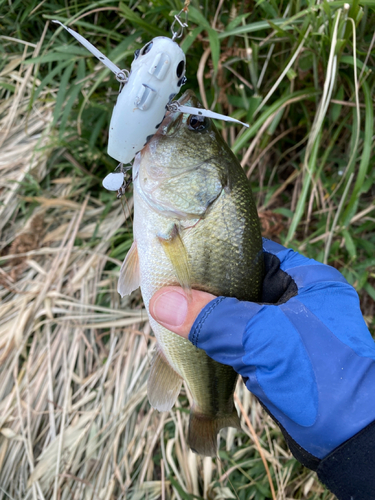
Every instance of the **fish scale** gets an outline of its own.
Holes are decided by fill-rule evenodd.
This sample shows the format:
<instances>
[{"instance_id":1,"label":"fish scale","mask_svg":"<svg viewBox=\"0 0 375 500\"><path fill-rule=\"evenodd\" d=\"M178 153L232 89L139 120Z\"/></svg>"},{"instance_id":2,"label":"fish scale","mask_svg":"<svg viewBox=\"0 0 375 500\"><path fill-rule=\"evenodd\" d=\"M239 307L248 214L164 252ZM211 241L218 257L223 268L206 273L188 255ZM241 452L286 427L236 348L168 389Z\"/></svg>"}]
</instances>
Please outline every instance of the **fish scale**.
<instances>
[{"instance_id":1,"label":"fish scale","mask_svg":"<svg viewBox=\"0 0 375 500\"><path fill-rule=\"evenodd\" d=\"M133 168L134 190L134 243L120 273L119 290L123 296L140 284L145 307L148 313L150 299L157 290L168 285L182 285L188 297L190 288L206 291L218 296L223 295L251 301L259 301L263 269L263 258L258 216L248 180L237 160L210 120L206 118L196 121L190 115L177 112L168 113L155 135L136 158ZM239 427L239 419L234 407L233 394L238 376L231 367L217 363L190 342L161 326L149 315L151 326L157 339L157 348L150 371L148 394L151 405L161 411L169 410L174 404L184 380L193 400L190 417L188 442L192 449L200 454L212 456L217 453L217 433L221 428L229 426ZM189 90L179 100L180 104L196 107L201 105Z\"/></svg>"}]
</instances>

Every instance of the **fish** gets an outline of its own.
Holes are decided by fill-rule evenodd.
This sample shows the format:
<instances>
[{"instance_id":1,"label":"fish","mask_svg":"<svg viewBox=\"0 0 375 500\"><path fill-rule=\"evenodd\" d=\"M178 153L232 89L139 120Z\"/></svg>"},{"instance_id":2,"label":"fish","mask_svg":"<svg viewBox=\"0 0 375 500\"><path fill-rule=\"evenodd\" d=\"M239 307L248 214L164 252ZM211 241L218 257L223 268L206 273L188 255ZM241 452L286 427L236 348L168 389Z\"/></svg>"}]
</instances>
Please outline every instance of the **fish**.
<instances>
[{"instance_id":1,"label":"fish","mask_svg":"<svg viewBox=\"0 0 375 500\"><path fill-rule=\"evenodd\" d=\"M234 405L233 396L238 376L232 367L218 363L190 342L161 326L149 315L149 302L154 293L164 286L181 285L189 301L192 289L201 290L219 296L235 297L240 300L259 301L263 276L263 255L259 220L249 181L235 156L209 118L175 111L169 111L154 135L136 156L133 165L134 202L133 243L120 270L118 290L123 297L140 286L143 299L157 343L149 374L147 392L151 406L160 411L168 411L174 406L184 380L192 398L187 441L192 451L205 456L217 456L217 435L220 429L231 426L240 429L240 421ZM194 93L188 89L177 102L185 106L202 107Z\"/></svg>"}]
</instances>

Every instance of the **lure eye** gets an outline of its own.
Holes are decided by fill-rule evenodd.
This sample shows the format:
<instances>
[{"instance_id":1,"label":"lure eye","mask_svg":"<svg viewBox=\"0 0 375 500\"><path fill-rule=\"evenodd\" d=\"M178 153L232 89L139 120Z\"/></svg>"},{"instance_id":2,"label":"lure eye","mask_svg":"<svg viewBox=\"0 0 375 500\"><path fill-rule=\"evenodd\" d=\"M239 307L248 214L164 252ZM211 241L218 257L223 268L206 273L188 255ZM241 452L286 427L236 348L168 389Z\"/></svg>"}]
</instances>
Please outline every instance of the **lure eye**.
<instances>
[{"instance_id":1,"label":"lure eye","mask_svg":"<svg viewBox=\"0 0 375 500\"><path fill-rule=\"evenodd\" d=\"M197 131L202 131L208 128L209 124L209 120L205 117L203 116L191 115L189 119L188 120L188 126L190 130Z\"/></svg>"},{"instance_id":2,"label":"lure eye","mask_svg":"<svg viewBox=\"0 0 375 500\"><path fill-rule=\"evenodd\" d=\"M144 55L148 53L151 49L153 45L153 42L152 41L150 42L144 46L141 50L140 55Z\"/></svg>"},{"instance_id":3,"label":"lure eye","mask_svg":"<svg viewBox=\"0 0 375 500\"><path fill-rule=\"evenodd\" d=\"M140 53L140 49L137 49L134 53L134 59L137 59Z\"/></svg>"},{"instance_id":4,"label":"lure eye","mask_svg":"<svg viewBox=\"0 0 375 500\"><path fill-rule=\"evenodd\" d=\"M184 61L182 61L184 60L180 61L176 69L176 73L178 79L179 78L182 76L184 69Z\"/></svg>"}]
</instances>

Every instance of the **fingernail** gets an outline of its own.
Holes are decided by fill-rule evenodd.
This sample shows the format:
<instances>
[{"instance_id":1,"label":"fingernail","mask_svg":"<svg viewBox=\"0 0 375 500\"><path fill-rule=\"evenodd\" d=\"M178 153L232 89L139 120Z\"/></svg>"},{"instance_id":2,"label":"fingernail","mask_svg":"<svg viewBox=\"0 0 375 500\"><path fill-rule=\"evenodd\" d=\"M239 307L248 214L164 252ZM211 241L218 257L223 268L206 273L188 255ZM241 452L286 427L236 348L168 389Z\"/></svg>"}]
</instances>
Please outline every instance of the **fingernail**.
<instances>
[{"instance_id":1,"label":"fingernail","mask_svg":"<svg viewBox=\"0 0 375 500\"><path fill-rule=\"evenodd\" d=\"M156 299L153 306L153 317L159 322L177 327L183 324L186 318L188 309L187 301L185 296L175 291L167 292Z\"/></svg>"}]
</instances>

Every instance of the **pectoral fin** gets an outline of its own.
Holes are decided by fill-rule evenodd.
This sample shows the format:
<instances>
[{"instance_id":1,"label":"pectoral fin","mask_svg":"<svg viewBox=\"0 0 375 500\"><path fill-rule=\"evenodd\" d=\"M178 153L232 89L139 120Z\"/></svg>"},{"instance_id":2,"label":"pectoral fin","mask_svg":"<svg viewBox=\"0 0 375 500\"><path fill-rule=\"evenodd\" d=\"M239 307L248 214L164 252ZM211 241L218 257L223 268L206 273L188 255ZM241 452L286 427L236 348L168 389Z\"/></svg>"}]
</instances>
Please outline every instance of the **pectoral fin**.
<instances>
[{"instance_id":1,"label":"pectoral fin","mask_svg":"<svg viewBox=\"0 0 375 500\"><path fill-rule=\"evenodd\" d=\"M126 256L121 268L120 273L118 284L118 293L123 297L129 294L140 286L140 280L139 261L136 241L134 241L131 247Z\"/></svg>"},{"instance_id":2,"label":"pectoral fin","mask_svg":"<svg viewBox=\"0 0 375 500\"><path fill-rule=\"evenodd\" d=\"M189 264L187 251L180 235L179 229L175 223L167 234L165 235L158 234L158 238L162 246L165 253L170 260L174 269L177 279L182 287L186 292L190 293L191 289L190 269Z\"/></svg>"},{"instance_id":3,"label":"pectoral fin","mask_svg":"<svg viewBox=\"0 0 375 500\"><path fill-rule=\"evenodd\" d=\"M182 381L181 377L174 371L165 358L160 349L157 346L152 362L147 389L148 398L151 406L159 411L169 411L173 406L180 392Z\"/></svg>"}]
</instances>

